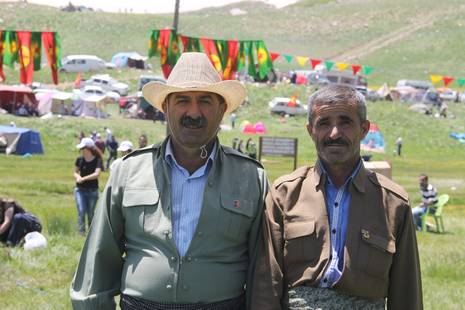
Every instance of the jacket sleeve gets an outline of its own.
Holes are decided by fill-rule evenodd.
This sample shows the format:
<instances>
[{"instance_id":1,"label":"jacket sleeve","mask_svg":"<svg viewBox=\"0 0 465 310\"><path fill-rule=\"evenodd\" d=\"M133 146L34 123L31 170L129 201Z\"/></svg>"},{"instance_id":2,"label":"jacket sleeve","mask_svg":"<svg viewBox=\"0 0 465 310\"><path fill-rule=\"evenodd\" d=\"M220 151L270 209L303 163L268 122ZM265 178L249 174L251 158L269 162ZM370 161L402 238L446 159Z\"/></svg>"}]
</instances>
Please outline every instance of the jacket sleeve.
<instances>
[{"instance_id":1,"label":"jacket sleeve","mask_svg":"<svg viewBox=\"0 0 465 310\"><path fill-rule=\"evenodd\" d=\"M285 309L285 304L287 304L287 287L284 280L284 272L283 268L284 255L283 251L284 247L283 230L283 213L281 208L273 197L273 193L271 190L267 195L265 204L265 208L262 220L262 232L259 237L258 252L258 256L253 275L252 300L250 309L255 310L260 310L264 309L271 310L278 310Z\"/></svg>"},{"instance_id":2,"label":"jacket sleeve","mask_svg":"<svg viewBox=\"0 0 465 310\"><path fill-rule=\"evenodd\" d=\"M120 293L121 272L123 263L123 220L121 210L121 206L122 192L116 184L120 165L118 165L108 181L92 222L92 224L83 248L78 266L71 285L70 294L73 309L115 309L115 305L114 296Z\"/></svg>"},{"instance_id":3,"label":"jacket sleeve","mask_svg":"<svg viewBox=\"0 0 465 310\"><path fill-rule=\"evenodd\" d=\"M396 252L394 256L390 273L390 277L388 293L387 306L387 310L404 309L418 310L423 309L421 276L420 269L420 264L415 231L410 206L406 205L402 210L403 211L401 223L397 237L396 246Z\"/></svg>"}]
</instances>

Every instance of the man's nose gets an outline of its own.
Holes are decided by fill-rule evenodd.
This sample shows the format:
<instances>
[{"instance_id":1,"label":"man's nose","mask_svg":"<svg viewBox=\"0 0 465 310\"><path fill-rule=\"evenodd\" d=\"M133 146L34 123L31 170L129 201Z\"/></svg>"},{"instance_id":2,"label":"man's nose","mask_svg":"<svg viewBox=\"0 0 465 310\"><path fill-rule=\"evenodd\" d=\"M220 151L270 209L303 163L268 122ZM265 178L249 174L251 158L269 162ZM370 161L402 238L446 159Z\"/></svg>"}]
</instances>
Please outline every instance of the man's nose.
<instances>
[{"instance_id":1,"label":"man's nose","mask_svg":"<svg viewBox=\"0 0 465 310\"><path fill-rule=\"evenodd\" d=\"M187 114L188 115L193 118L196 118L202 114L201 111L199 102L198 102L195 100L194 99L188 107Z\"/></svg>"},{"instance_id":2,"label":"man's nose","mask_svg":"<svg viewBox=\"0 0 465 310\"><path fill-rule=\"evenodd\" d=\"M333 125L330 132L330 138L335 139L340 137L341 135L341 133L339 127L337 125Z\"/></svg>"}]
</instances>

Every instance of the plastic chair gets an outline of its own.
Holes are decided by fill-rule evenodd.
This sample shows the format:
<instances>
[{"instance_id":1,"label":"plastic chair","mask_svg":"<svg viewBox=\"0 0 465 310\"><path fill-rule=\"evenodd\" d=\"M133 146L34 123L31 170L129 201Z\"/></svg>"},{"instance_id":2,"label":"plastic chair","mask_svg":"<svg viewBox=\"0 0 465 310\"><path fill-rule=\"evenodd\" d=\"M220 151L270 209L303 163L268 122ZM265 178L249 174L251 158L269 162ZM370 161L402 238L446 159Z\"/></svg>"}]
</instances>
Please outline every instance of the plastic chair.
<instances>
[{"instance_id":1,"label":"plastic chair","mask_svg":"<svg viewBox=\"0 0 465 310\"><path fill-rule=\"evenodd\" d=\"M444 233L445 231L444 227L442 214L443 210L443 208L447 203L449 200L449 195L447 194L443 194L438 197L438 199L437 203L433 205L428 207L425 213L426 214L423 214L421 218L422 222L422 231L426 231L427 229L427 220L426 222L427 217L433 217L435 221L436 225L436 231L439 233ZM430 213L430 209L435 209L435 213Z\"/></svg>"}]
</instances>

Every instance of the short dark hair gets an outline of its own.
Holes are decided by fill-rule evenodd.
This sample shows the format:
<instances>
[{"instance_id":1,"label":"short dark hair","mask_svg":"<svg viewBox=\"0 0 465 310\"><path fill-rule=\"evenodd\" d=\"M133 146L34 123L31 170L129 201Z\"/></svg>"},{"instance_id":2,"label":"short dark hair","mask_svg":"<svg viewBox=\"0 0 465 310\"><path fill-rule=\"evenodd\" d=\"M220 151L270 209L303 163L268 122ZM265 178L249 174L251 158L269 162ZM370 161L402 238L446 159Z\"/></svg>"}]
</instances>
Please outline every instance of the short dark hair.
<instances>
[{"instance_id":1,"label":"short dark hair","mask_svg":"<svg viewBox=\"0 0 465 310\"><path fill-rule=\"evenodd\" d=\"M366 106L365 97L358 91L354 88L349 86L332 84L324 87L320 89L315 92L309 97L308 104L308 118L307 118L309 125L312 122L314 106L320 104L331 104L344 103L346 102L351 103L355 103L357 106L357 113L359 117L361 122L366 121Z\"/></svg>"}]
</instances>

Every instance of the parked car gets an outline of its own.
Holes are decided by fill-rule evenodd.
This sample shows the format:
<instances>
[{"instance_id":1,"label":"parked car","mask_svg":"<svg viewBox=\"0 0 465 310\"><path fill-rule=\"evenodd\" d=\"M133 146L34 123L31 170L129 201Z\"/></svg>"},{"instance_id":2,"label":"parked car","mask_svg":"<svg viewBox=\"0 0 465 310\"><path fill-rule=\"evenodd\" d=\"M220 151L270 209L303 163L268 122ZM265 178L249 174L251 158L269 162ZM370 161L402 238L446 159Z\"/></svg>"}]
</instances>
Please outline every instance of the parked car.
<instances>
[{"instance_id":1,"label":"parked car","mask_svg":"<svg viewBox=\"0 0 465 310\"><path fill-rule=\"evenodd\" d=\"M396 85L397 87L404 86L408 86L412 87L416 89L424 90L425 91L434 87L432 83L428 81L418 80L399 80Z\"/></svg>"},{"instance_id":2,"label":"parked car","mask_svg":"<svg viewBox=\"0 0 465 310\"><path fill-rule=\"evenodd\" d=\"M80 72L95 71L99 71L105 69L111 69L116 68L114 64L106 62L100 58L94 55L69 55L62 59L62 63L59 70L62 72Z\"/></svg>"},{"instance_id":3,"label":"parked car","mask_svg":"<svg viewBox=\"0 0 465 310\"><path fill-rule=\"evenodd\" d=\"M438 88L437 90L439 93L440 98L445 101L452 101L456 102L459 101L459 94L458 92L448 88Z\"/></svg>"},{"instance_id":4,"label":"parked car","mask_svg":"<svg viewBox=\"0 0 465 310\"><path fill-rule=\"evenodd\" d=\"M128 94L129 90L129 85L125 83L119 82L111 77L107 74L103 74L105 75L95 75L93 76L89 79L82 82L81 83L82 86L90 85L94 85L99 86L105 91L112 91L116 92L120 95L122 96L126 96Z\"/></svg>"},{"instance_id":5,"label":"parked car","mask_svg":"<svg viewBox=\"0 0 465 310\"><path fill-rule=\"evenodd\" d=\"M162 76L156 75L140 75L138 82L138 90L141 91L143 86L148 83L154 81L160 82L162 83L166 83L166 79Z\"/></svg>"},{"instance_id":6,"label":"parked car","mask_svg":"<svg viewBox=\"0 0 465 310\"><path fill-rule=\"evenodd\" d=\"M99 96L103 96L109 99L109 101L115 102L119 102L121 97L119 93L112 91L104 91L101 86L93 85L88 85L83 88L82 87L80 94L82 99L88 96L98 95Z\"/></svg>"},{"instance_id":7,"label":"parked car","mask_svg":"<svg viewBox=\"0 0 465 310\"><path fill-rule=\"evenodd\" d=\"M307 114L307 106L302 105L299 99L294 101L290 98L280 97L274 97L269 103L270 112L273 114L288 115L298 115Z\"/></svg>"}]
</instances>

